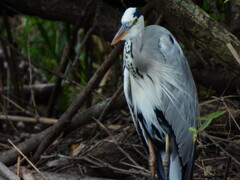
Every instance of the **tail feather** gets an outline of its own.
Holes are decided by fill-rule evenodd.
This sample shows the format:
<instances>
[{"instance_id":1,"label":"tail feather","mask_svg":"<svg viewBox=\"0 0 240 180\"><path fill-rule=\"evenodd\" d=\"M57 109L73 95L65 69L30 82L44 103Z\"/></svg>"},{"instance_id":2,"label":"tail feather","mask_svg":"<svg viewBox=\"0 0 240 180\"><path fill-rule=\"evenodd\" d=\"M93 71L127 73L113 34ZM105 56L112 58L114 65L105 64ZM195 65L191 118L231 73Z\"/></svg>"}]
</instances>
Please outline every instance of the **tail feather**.
<instances>
[{"instance_id":1,"label":"tail feather","mask_svg":"<svg viewBox=\"0 0 240 180\"><path fill-rule=\"evenodd\" d=\"M196 144L195 143L194 150L192 152L192 156L190 157L192 157L190 161L188 162L189 163L184 166L186 167L183 167L183 174L184 180L186 179L187 180L192 180L193 176L194 165L195 155L196 155L195 152L196 148Z\"/></svg>"}]
</instances>

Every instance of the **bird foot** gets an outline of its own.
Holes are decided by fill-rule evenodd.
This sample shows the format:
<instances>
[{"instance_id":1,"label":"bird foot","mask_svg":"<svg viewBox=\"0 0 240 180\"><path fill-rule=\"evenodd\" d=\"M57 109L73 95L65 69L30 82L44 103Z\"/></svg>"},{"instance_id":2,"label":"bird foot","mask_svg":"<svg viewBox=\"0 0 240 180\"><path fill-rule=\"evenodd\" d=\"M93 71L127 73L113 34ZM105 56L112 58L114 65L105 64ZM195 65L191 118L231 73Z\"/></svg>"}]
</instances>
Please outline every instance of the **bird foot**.
<instances>
[{"instance_id":1,"label":"bird foot","mask_svg":"<svg viewBox=\"0 0 240 180\"><path fill-rule=\"evenodd\" d=\"M169 147L169 135L167 135L166 138L165 152L165 156L163 160L163 165L165 173L165 174L168 180L169 174L169 162L170 158Z\"/></svg>"},{"instance_id":2,"label":"bird foot","mask_svg":"<svg viewBox=\"0 0 240 180\"><path fill-rule=\"evenodd\" d=\"M168 177L169 173L169 160L166 159L166 154L165 157L163 161L163 165L166 177Z\"/></svg>"},{"instance_id":3,"label":"bird foot","mask_svg":"<svg viewBox=\"0 0 240 180\"><path fill-rule=\"evenodd\" d=\"M155 164L156 158L154 148L152 143L149 139L148 141L149 155L149 166L151 174L151 180L154 180L155 178Z\"/></svg>"},{"instance_id":4,"label":"bird foot","mask_svg":"<svg viewBox=\"0 0 240 180\"><path fill-rule=\"evenodd\" d=\"M155 161L151 158L153 157L150 157L149 162L149 166L151 174L151 180L154 180L155 178Z\"/></svg>"}]
</instances>

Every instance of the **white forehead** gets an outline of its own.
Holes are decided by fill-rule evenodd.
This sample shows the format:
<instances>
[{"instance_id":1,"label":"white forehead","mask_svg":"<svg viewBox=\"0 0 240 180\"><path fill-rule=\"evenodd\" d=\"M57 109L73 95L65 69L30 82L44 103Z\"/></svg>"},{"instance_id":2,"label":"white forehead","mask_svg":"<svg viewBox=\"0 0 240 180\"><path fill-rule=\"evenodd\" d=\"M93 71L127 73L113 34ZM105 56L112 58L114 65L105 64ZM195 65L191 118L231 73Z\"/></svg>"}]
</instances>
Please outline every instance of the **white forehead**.
<instances>
[{"instance_id":1,"label":"white forehead","mask_svg":"<svg viewBox=\"0 0 240 180\"><path fill-rule=\"evenodd\" d=\"M134 16L135 11L136 13L136 8L128 8L124 13L122 17L121 22L125 22L130 21L134 19L135 19Z\"/></svg>"}]
</instances>

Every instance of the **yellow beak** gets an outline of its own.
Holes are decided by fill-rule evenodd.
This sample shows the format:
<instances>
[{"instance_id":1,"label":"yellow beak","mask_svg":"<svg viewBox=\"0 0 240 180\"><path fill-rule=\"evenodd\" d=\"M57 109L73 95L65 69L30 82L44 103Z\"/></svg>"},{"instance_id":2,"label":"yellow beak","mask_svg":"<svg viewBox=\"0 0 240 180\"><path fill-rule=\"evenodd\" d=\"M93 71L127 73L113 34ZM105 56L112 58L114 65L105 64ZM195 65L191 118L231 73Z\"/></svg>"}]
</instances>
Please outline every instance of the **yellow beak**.
<instances>
[{"instance_id":1,"label":"yellow beak","mask_svg":"<svg viewBox=\"0 0 240 180\"><path fill-rule=\"evenodd\" d=\"M121 27L115 36L111 43L111 45L113 45L117 43L121 40L122 40L122 39L127 33L129 29L129 27L122 25Z\"/></svg>"}]
</instances>

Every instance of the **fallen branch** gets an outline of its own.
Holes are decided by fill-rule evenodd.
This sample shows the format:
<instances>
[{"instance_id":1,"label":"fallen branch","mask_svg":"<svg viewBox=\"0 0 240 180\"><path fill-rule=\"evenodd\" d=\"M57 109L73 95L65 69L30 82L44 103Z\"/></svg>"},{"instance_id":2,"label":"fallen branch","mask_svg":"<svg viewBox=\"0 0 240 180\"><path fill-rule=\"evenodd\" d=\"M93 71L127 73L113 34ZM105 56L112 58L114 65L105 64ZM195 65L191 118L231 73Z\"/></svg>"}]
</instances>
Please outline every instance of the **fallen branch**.
<instances>
[{"instance_id":1,"label":"fallen branch","mask_svg":"<svg viewBox=\"0 0 240 180\"><path fill-rule=\"evenodd\" d=\"M70 125L66 130L67 132L71 130L71 131L75 129L81 125L86 123L91 119L94 117L96 118L100 116L104 111L105 108L106 110L106 106L108 106L110 99L105 100L93 106L87 110L77 113L73 118ZM108 112L111 112L117 109L121 109L126 103L123 93L122 94L118 96L108 109Z\"/></svg>"},{"instance_id":2,"label":"fallen branch","mask_svg":"<svg viewBox=\"0 0 240 180\"><path fill-rule=\"evenodd\" d=\"M58 155L58 157L74 160L82 160L87 162L95 166L93 167L96 168L102 168L106 167L115 171L119 173L133 175L133 174L136 175L146 177L148 178L150 176L150 172L148 170L141 168L140 170L139 167L134 167L134 166L130 169L128 169L128 170L117 167L114 166L108 163L101 161L101 160L91 156L72 157L62 155ZM133 169L134 168L136 169ZM136 170L137 169L139 170Z\"/></svg>"},{"instance_id":3,"label":"fallen branch","mask_svg":"<svg viewBox=\"0 0 240 180\"><path fill-rule=\"evenodd\" d=\"M113 179L103 178L93 177L89 176L79 175L75 175L65 172L65 173L47 172L43 172L44 175L50 180L68 179L75 180L80 180L78 179L85 180L111 180ZM22 176L23 180L38 180L43 178L39 174L34 171L28 169L24 167L22 169Z\"/></svg>"},{"instance_id":4,"label":"fallen branch","mask_svg":"<svg viewBox=\"0 0 240 180\"><path fill-rule=\"evenodd\" d=\"M92 119L92 117L99 117L105 107L108 103L110 99L107 99L83 111L76 114L73 118L69 126L66 126L66 131L70 132L77 128L86 123L89 123ZM47 136L49 132L53 131L53 127L49 127L49 128L37 134L34 134L30 136L31 137L27 139L23 142L18 145L18 148L25 154L29 154L30 152L34 152L34 151L43 139ZM0 156L0 162L4 163L6 165L10 165L15 164L19 155L19 154L15 149L11 149L5 152L3 152ZM110 108L111 112L117 109L122 108L125 104L125 100L123 94L121 94L112 105Z\"/></svg>"},{"instance_id":5,"label":"fallen branch","mask_svg":"<svg viewBox=\"0 0 240 180\"><path fill-rule=\"evenodd\" d=\"M46 180L48 180L46 176L31 162L21 151L22 150L20 150L9 140L7 141L17 150L20 155L21 153L21 157L22 155L24 159L38 172L42 177L43 178Z\"/></svg>"},{"instance_id":6,"label":"fallen branch","mask_svg":"<svg viewBox=\"0 0 240 180\"><path fill-rule=\"evenodd\" d=\"M35 118L31 117L18 116L6 115L8 116L2 115L0 115L0 120L4 120L8 119L6 120L17 121L27 122L34 123L38 123L36 122L47 124L52 124L50 125L56 124L58 120L56 119L49 118L43 117L39 117Z\"/></svg>"},{"instance_id":7,"label":"fallen branch","mask_svg":"<svg viewBox=\"0 0 240 180\"><path fill-rule=\"evenodd\" d=\"M16 176L13 172L8 169L8 167L7 167L2 163L0 162L0 179L3 179L1 177L4 177L8 179L9 180L20 180L20 178Z\"/></svg>"},{"instance_id":8,"label":"fallen branch","mask_svg":"<svg viewBox=\"0 0 240 180\"><path fill-rule=\"evenodd\" d=\"M49 128L37 134L34 134L30 136L31 137L25 140L25 141L19 144L18 143L18 148L25 154L27 154L34 151L43 138L46 137L47 133L52 130L52 127ZM16 151L17 150L13 148L5 152L2 152L0 156L0 162L1 162L8 166L9 165L15 164L17 161L17 157L18 159L19 153Z\"/></svg>"}]
</instances>

